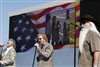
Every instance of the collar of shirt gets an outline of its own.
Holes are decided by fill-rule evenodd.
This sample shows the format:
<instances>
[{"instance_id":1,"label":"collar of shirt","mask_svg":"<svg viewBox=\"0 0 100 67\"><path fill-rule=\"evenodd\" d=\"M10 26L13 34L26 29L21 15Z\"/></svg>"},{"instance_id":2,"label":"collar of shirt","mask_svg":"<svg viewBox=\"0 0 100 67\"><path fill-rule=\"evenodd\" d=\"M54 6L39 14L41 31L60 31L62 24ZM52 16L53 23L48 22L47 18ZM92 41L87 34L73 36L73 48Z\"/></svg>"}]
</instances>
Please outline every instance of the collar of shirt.
<instances>
[{"instance_id":1,"label":"collar of shirt","mask_svg":"<svg viewBox=\"0 0 100 67\"><path fill-rule=\"evenodd\" d=\"M12 48L14 47L12 46L10 47L8 47L5 53L6 55L8 51Z\"/></svg>"}]
</instances>

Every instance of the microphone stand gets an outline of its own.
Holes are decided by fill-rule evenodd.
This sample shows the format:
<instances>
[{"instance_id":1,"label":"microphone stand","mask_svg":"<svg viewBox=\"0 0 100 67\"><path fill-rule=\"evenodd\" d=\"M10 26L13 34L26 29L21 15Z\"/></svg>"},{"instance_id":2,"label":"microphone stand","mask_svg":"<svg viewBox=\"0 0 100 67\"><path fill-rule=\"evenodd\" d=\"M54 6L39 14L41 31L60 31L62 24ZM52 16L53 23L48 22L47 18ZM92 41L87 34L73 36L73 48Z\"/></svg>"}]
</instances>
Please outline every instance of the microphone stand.
<instances>
[{"instance_id":1,"label":"microphone stand","mask_svg":"<svg viewBox=\"0 0 100 67\"><path fill-rule=\"evenodd\" d=\"M76 27L83 28L83 27L77 25L77 24L69 23L74 26L75 32L75 40L74 51L74 67L76 67Z\"/></svg>"},{"instance_id":2,"label":"microphone stand","mask_svg":"<svg viewBox=\"0 0 100 67\"><path fill-rule=\"evenodd\" d=\"M36 52L37 50L35 46L34 58L33 59L32 67L34 67L35 60L36 54Z\"/></svg>"},{"instance_id":3,"label":"microphone stand","mask_svg":"<svg viewBox=\"0 0 100 67\"><path fill-rule=\"evenodd\" d=\"M74 51L74 67L76 67L76 27L74 27L75 29L75 40Z\"/></svg>"}]
</instances>

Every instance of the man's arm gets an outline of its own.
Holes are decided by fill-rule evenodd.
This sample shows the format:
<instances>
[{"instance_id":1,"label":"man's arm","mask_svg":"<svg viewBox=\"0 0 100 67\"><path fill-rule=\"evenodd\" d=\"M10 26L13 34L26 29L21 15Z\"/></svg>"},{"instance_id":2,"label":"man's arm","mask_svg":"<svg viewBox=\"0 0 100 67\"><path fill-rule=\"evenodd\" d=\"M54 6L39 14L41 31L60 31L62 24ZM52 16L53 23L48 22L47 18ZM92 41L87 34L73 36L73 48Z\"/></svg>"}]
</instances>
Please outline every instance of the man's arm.
<instances>
[{"instance_id":1,"label":"man's arm","mask_svg":"<svg viewBox=\"0 0 100 67\"><path fill-rule=\"evenodd\" d=\"M93 66L97 66L98 64L99 56L100 52L99 51L95 51L94 53L94 57Z\"/></svg>"},{"instance_id":2,"label":"man's arm","mask_svg":"<svg viewBox=\"0 0 100 67\"><path fill-rule=\"evenodd\" d=\"M2 49L4 46L4 44L0 44L0 61L2 58Z\"/></svg>"},{"instance_id":3,"label":"man's arm","mask_svg":"<svg viewBox=\"0 0 100 67\"><path fill-rule=\"evenodd\" d=\"M53 47L49 46L45 48L45 51L43 51L40 49L38 49L39 53L43 56L47 58L50 56L53 50Z\"/></svg>"},{"instance_id":4,"label":"man's arm","mask_svg":"<svg viewBox=\"0 0 100 67\"><path fill-rule=\"evenodd\" d=\"M37 52L38 50L39 54L47 58L50 56L53 50L53 47L51 46L47 46L45 49L45 51L41 51L43 50L40 48L38 43L36 43L35 45L37 48Z\"/></svg>"}]
</instances>

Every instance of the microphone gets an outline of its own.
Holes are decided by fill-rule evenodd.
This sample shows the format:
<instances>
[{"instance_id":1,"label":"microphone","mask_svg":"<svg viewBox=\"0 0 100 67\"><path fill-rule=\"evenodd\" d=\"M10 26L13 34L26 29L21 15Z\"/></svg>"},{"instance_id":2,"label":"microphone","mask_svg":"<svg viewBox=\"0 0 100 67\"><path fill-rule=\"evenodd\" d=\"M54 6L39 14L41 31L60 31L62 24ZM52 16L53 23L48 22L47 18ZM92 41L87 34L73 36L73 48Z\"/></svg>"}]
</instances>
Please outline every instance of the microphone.
<instances>
[{"instance_id":1,"label":"microphone","mask_svg":"<svg viewBox=\"0 0 100 67\"><path fill-rule=\"evenodd\" d=\"M38 41L36 42L34 47L36 47L36 45L37 43L40 47L40 42Z\"/></svg>"},{"instance_id":2,"label":"microphone","mask_svg":"<svg viewBox=\"0 0 100 67\"><path fill-rule=\"evenodd\" d=\"M85 28L83 27L73 23L71 23L69 24L76 26L74 27Z\"/></svg>"},{"instance_id":3,"label":"microphone","mask_svg":"<svg viewBox=\"0 0 100 67\"><path fill-rule=\"evenodd\" d=\"M39 40L37 43L40 44Z\"/></svg>"}]
</instances>

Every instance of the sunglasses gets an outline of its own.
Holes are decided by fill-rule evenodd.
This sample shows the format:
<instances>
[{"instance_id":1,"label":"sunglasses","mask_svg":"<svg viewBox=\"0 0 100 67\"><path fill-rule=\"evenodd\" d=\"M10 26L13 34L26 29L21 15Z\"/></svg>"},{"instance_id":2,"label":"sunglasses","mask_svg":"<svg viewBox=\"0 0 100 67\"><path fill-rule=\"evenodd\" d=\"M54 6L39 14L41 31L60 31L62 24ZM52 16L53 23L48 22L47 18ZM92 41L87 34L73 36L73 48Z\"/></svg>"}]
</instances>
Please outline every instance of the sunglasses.
<instances>
[{"instance_id":1,"label":"sunglasses","mask_svg":"<svg viewBox=\"0 0 100 67\"><path fill-rule=\"evenodd\" d=\"M9 44L9 42L6 43Z\"/></svg>"},{"instance_id":2,"label":"sunglasses","mask_svg":"<svg viewBox=\"0 0 100 67\"><path fill-rule=\"evenodd\" d=\"M43 38L38 38L38 40L41 40Z\"/></svg>"},{"instance_id":3,"label":"sunglasses","mask_svg":"<svg viewBox=\"0 0 100 67\"><path fill-rule=\"evenodd\" d=\"M81 23L81 24L85 24L87 22L84 21L82 22Z\"/></svg>"}]
</instances>

